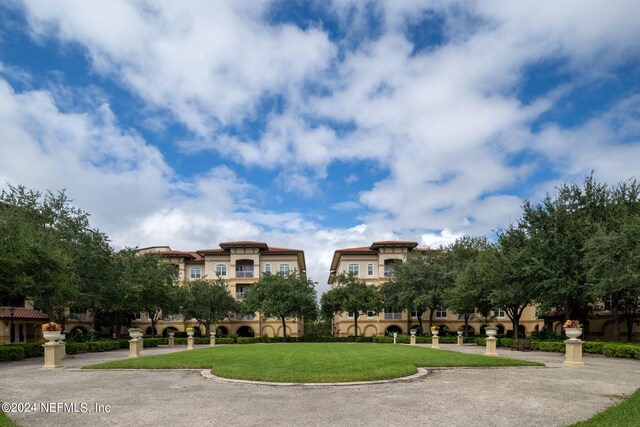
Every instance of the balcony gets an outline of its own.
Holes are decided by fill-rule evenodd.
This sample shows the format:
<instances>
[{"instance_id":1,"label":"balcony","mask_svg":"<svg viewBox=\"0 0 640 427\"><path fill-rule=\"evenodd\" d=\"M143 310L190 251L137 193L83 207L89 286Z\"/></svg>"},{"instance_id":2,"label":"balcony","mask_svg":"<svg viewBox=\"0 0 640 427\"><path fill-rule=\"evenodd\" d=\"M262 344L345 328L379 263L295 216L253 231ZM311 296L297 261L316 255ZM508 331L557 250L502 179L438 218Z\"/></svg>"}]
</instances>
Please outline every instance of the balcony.
<instances>
[{"instance_id":1,"label":"balcony","mask_svg":"<svg viewBox=\"0 0 640 427\"><path fill-rule=\"evenodd\" d=\"M385 312L384 315L384 319L387 320L402 320L402 313L400 312Z\"/></svg>"},{"instance_id":2,"label":"balcony","mask_svg":"<svg viewBox=\"0 0 640 427\"><path fill-rule=\"evenodd\" d=\"M236 320L241 321L250 321L254 320L255 316L252 314L236 314Z\"/></svg>"},{"instance_id":3,"label":"balcony","mask_svg":"<svg viewBox=\"0 0 640 427\"><path fill-rule=\"evenodd\" d=\"M236 270L236 278L252 278L254 277L254 273L252 268L251 270Z\"/></svg>"},{"instance_id":4,"label":"balcony","mask_svg":"<svg viewBox=\"0 0 640 427\"><path fill-rule=\"evenodd\" d=\"M89 315L88 317L87 313L70 313L69 318L69 320L74 321L76 321L85 322L89 320Z\"/></svg>"},{"instance_id":5,"label":"balcony","mask_svg":"<svg viewBox=\"0 0 640 427\"><path fill-rule=\"evenodd\" d=\"M241 300L245 298L247 293L247 291L243 291L239 292L236 292L236 298L237 300Z\"/></svg>"}]
</instances>

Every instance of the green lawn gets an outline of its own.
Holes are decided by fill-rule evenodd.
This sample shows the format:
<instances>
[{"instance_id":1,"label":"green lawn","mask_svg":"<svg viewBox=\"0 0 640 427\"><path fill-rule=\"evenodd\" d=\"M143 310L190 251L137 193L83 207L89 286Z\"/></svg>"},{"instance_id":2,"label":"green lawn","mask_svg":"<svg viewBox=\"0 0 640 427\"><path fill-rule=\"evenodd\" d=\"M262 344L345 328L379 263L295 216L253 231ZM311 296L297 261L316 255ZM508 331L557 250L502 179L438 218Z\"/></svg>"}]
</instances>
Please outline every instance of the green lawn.
<instances>
[{"instance_id":1,"label":"green lawn","mask_svg":"<svg viewBox=\"0 0 640 427\"><path fill-rule=\"evenodd\" d=\"M18 424L17 424L10 419L3 411L0 411L0 427L18 427Z\"/></svg>"},{"instance_id":2,"label":"green lawn","mask_svg":"<svg viewBox=\"0 0 640 427\"><path fill-rule=\"evenodd\" d=\"M289 344L265 344L221 346L105 363L86 367L95 369L124 368L157 369L188 368L211 368L212 373L221 377L263 381L286 382L341 382L395 378L417 373L417 367L467 367L490 366L542 366L538 363L516 360L499 357L489 357L442 350L401 345L329 343L291 343Z\"/></svg>"},{"instance_id":3,"label":"green lawn","mask_svg":"<svg viewBox=\"0 0 640 427\"><path fill-rule=\"evenodd\" d=\"M638 389L628 399L617 405L597 414L588 420L574 424L570 427L606 427L610 426L623 427L630 427L640 425L640 389Z\"/></svg>"}]
</instances>

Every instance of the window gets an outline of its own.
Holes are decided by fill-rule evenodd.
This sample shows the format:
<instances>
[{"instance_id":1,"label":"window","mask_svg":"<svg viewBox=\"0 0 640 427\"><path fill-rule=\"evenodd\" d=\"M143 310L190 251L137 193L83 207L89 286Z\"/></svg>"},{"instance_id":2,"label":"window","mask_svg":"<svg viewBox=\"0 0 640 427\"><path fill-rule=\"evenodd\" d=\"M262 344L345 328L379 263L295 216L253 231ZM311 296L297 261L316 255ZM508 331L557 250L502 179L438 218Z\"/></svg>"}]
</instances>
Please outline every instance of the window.
<instances>
[{"instance_id":1,"label":"window","mask_svg":"<svg viewBox=\"0 0 640 427\"><path fill-rule=\"evenodd\" d=\"M237 286L236 291L236 299L240 300L244 298L245 298L246 294L247 293L249 288L246 286Z\"/></svg>"},{"instance_id":2,"label":"window","mask_svg":"<svg viewBox=\"0 0 640 427\"><path fill-rule=\"evenodd\" d=\"M287 274L290 272L290 268L289 264L280 264L279 268L281 273L286 274Z\"/></svg>"},{"instance_id":3,"label":"window","mask_svg":"<svg viewBox=\"0 0 640 427\"><path fill-rule=\"evenodd\" d=\"M355 315L355 312L352 311L348 313L348 317L349 319L353 319Z\"/></svg>"},{"instance_id":4,"label":"window","mask_svg":"<svg viewBox=\"0 0 640 427\"><path fill-rule=\"evenodd\" d=\"M410 316L413 318L417 318L418 316L418 312L417 310L413 310L410 312Z\"/></svg>"},{"instance_id":5,"label":"window","mask_svg":"<svg viewBox=\"0 0 640 427\"><path fill-rule=\"evenodd\" d=\"M394 308L389 308L391 309L385 309L384 315L384 319L387 320L401 320L402 318L402 312Z\"/></svg>"},{"instance_id":6,"label":"window","mask_svg":"<svg viewBox=\"0 0 640 427\"><path fill-rule=\"evenodd\" d=\"M359 265L357 264L349 264L348 266L348 270L349 274L356 276L360 275L359 274Z\"/></svg>"},{"instance_id":7,"label":"window","mask_svg":"<svg viewBox=\"0 0 640 427\"><path fill-rule=\"evenodd\" d=\"M370 318L376 317L377 315L377 313L373 311L367 311L367 316Z\"/></svg>"},{"instance_id":8,"label":"window","mask_svg":"<svg viewBox=\"0 0 640 427\"><path fill-rule=\"evenodd\" d=\"M373 274L373 264L368 264L367 267L367 272L368 276L372 276Z\"/></svg>"},{"instance_id":9,"label":"window","mask_svg":"<svg viewBox=\"0 0 640 427\"><path fill-rule=\"evenodd\" d=\"M176 265L172 266L174 267L173 276L173 280L179 280L180 278L180 271L178 266Z\"/></svg>"},{"instance_id":10,"label":"window","mask_svg":"<svg viewBox=\"0 0 640 427\"><path fill-rule=\"evenodd\" d=\"M435 313L435 317L438 318L446 318L447 316L447 311L444 309L439 309L441 308L437 309L436 309Z\"/></svg>"},{"instance_id":11,"label":"window","mask_svg":"<svg viewBox=\"0 0 640 427\"><path fill-rule=\"evenodd\" d=\"M191 268L190 271L190 278L193 279L200 279L201 277L201 269L199 268Z\"/></svg>"},{"instance_id":12,"label":"window","mask_svg":"<svg viewBox=\"0 0 640 427\"><path fill-rule=\"evenodd\" d=\"M265 270L263 270L267 273L271 273L271 264L265 264Z\"/></svg>"},{"instance_id":13,"label":"window","mask_svg":"<svg viewBox=\"0 0 640 427\"><path fill-rule=\"evenodd\" d=\"M504 318L506 316L505 311L501 308L497 308L495 312L496 318Z\"/></svg>"},{"instance_id":14,"label":"window","mask_svg":"<svg viewBox=\"0 0 640 427\"><path fill-rule=\"evenodd\" d=\"M227 266L224 264L217 264L216 267L216 276L223 277L227 275Z\"/></svg>"}]
</instances>

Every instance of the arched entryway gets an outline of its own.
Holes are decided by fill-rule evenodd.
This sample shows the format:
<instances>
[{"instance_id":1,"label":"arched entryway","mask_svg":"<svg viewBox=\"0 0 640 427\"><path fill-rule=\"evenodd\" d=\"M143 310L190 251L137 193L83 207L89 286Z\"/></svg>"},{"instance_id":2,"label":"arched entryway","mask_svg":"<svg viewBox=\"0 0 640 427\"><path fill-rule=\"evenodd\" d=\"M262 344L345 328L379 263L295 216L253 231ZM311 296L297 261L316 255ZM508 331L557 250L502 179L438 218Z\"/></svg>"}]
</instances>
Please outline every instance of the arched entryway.
<instances>
[{"instance_id":1,"label":"arched entryway","mask_svg":"<svg viewBox=\"0 0 640 427\"><path fill-rule=\"evenodd\" d=\"M390 325L392 326L387 327L385 331L385 335L393 335L393 333L394 333L402 334L402 329L400 326L396 325Z\"/></svg>"},{"instance_id":2,"label":"arched entryway","mask_svg":"<svg viewBox=\"0 0 640 427\"><path fill-rule=\"evenodd\" d=\"M251 327L247 326L241 326L236 332L236 334L241 337L254 337L255 335L254 331Z\"/></svg>"},{"instance_id":3,"label":"arched entryway","mask_svg":"<svg viewBox=\"0 0 640 427\"><path fill-rule=\"evenodd\" d=\"M229 333L227 328L224 326L218 326L216 330L216 335L219 337L226 337L228 334Z\"/></svg>"}]
</instances>

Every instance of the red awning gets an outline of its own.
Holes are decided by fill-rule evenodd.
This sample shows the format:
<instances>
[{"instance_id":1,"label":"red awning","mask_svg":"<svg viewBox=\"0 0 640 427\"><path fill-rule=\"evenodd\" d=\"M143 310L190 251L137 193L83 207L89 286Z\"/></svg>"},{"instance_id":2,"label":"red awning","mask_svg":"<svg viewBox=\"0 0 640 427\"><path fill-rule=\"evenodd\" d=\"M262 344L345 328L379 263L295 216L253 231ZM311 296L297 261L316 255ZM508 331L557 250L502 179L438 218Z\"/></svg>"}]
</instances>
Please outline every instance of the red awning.
<instances>
[{"instance_id":1,"label":"red awning","mask_svg":"<svg viewBox=\"0 0 640 427\"><path fill-rule=\"evenodd\" d=\"M41 319L45 320L50 319L48 315L37 310L28 309L22 308L15 308L13 318L16 319ZM0 308L0 318L10 319L11 317L10 309L5 307Z\"/></svg>"}]
</instances>

